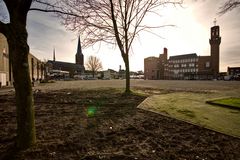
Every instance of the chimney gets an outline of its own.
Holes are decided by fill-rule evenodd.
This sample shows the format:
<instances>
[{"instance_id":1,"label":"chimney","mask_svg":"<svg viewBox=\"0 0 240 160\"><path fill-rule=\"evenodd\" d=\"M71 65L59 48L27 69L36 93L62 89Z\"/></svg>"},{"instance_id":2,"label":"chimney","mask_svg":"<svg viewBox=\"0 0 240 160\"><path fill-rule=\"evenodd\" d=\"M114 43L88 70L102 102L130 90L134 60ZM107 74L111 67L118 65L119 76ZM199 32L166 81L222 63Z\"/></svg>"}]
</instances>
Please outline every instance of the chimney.
<instances>
[{"instance_id":1,"label":"chimney","mask_svg":"<svg viewBox=\"0 0 240 160\"><path fill-rule=\"evenodd\" d=\"M168 54L168 50L165 46L164 51L164 53L163 53L165 64L167 62Z\"/></svg>"},{"instance_id":2,"label":"chimney","mask_svg":"<svg viewBox=\"0 0 240 160\"><path fill-rule=\"evenodd\" d=\"M164 48L164 54L168 55L167 54L168 50L166 49L168 48Z\"/></svg>"}]
</instances>

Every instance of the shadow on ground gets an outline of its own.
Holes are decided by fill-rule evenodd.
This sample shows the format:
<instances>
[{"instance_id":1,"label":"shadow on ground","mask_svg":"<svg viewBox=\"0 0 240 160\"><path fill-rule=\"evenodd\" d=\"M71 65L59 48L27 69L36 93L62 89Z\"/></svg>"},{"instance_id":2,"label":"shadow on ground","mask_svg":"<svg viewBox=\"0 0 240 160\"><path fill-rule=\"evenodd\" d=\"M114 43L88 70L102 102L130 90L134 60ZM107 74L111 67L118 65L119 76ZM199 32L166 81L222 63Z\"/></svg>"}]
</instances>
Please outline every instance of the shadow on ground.
<instances>
[{"instance_id":1,"label":"shadow on ground","mask_svg":"<svg viewBox=\"0 0 240 160\"><path fill-rule=\"evenodd\" d=\"M91 90L87 91L71 90L64 90L47 92L35 91L35 106L36 116L37 144L31 148L27 150L19 152L14 159L27 159L25 160L44 159L108 159L120 160L129 159L150 159L155 160L160 158L163 159L240 159L240 154L238 150L240 147L240 139L235 138L228 136L177 120L147 111L136 108L146 97L137 94L133 94L129 96L123 95L120 90L110 89L103 90ZM13 99L13 95L5 95L0 97L0 129L0 155L9 154L9 148L13 143L11 139L16 136L16 122L15 107Z\"/></svg>"}]
</instances>

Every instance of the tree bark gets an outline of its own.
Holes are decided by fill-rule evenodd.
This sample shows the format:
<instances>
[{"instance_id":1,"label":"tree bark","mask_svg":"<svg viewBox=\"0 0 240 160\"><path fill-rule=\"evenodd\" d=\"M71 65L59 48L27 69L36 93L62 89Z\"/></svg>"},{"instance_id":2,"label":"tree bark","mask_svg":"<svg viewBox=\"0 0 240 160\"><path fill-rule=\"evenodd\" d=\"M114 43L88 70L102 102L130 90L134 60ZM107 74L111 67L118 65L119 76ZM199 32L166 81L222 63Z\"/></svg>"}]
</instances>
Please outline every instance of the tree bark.
<instances>
[{"instance_id":1,"label":"tree bark","mask_svg":"<svg viewBox=\"0 0 240 160\"><path fill-rule=\"evenodd\" d=\"M27 38L28 34L27 33L26 26L19 21L15 21L10 24L8 35L7 33L7 38L9 46L9 54L12 61L12 67L14 83L15 93L17 112L17 138L16 142L17 148L21 149L25 149L29 147L36 142L36 137L35 128L33 98L32 89L29 71L28 57L29 51L29 47L27 43Z\"/></svg>"},{"instance_id":2,"label":"tree bark","mask_svg":"<svg viewBox=\"0 0 240 160\"><path fill-rule=\"evenodd\" d=\"M115 18L114 11L113 1L111 0L110 0L111 10L111 19L112 17L113 27L114 31L116 40L121 53L123 59L125 64L126 72L126 84L125 93L128 94L131 92L130 89L130 80L129 67L129 63L128 50L124 51L124 47L121 40L119 36L119 33L117 23Z\"/></svg>"},{"instance_id":3,"label":"tree bark","mask_svg":"<svg viewBox=\"0 0 240 160\"><path fill-rule=\"evenodd\" d=\"M126 82L125 93L127 94L131 93L130 86L130 77L129 62L129 58L128 54L124 54L126 55L122 55L125 65L126 71L125 70L126 74L125 72L126 76Z\"/></svg>"}]
</instances>

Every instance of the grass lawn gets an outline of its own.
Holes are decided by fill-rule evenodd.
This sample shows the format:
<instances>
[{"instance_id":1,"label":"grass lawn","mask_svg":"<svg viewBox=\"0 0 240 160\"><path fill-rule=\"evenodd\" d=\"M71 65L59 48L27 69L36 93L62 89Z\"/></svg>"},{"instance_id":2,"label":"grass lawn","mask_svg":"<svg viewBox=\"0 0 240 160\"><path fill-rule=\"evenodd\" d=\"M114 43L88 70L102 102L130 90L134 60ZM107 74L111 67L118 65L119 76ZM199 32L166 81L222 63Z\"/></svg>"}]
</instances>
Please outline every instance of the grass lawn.
<instances>
[{"instance_id":1,"label":"grass lawn","mask_svg":"<svg viewBox=\"0 0 240 160\"><path fill-rule=\"evenodd\" d=\"M240 98L222 98L224 99L219 99L208 101L207 102L207 103L215 105L219 105L221 106L228 107L236 109L240 109Z\"/></svg>"},{"instance_id":2,"label":"grass lawn","mask_svg":"<svg viewBox=\"0 0 240 160\"><path fill-rule=\"evenodd\" d=\"M139 105L139 108L145 109L172 117L192 123L217 131L230 135L240 137L240 110L237 110L225 107L220 107L213 105L211 105L204 102L208 99L215 99L217 98L215 94L207 93L199 93L179 92L175 92L177 93L172 93L159 95L155 95L147 98L143 103Z\"/></svg>"}]
</instances>

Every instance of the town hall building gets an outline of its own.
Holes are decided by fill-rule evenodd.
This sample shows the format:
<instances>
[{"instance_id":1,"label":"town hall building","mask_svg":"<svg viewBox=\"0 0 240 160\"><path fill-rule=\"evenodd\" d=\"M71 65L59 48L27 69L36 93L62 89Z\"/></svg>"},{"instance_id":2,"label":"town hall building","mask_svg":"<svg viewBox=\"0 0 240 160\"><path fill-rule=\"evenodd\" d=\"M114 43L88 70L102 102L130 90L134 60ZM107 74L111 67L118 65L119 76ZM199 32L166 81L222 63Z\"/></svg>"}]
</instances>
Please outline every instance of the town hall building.
<instances>
[{"instance_id":1,"label":"town hall building","mask_svg":"<svg viewBox=\"0 0 240 160\"><path fill-rule=\"evenodd\" d=\"M215 26L211 27L211 38L209 41L211 49L210 50L210 56L198 56L196 53L180 55L172 56L168 57L168 52L167 48L164 48L163 54L160 54L159 57L149 57L144 59L144 78L151 80L166 79L171 80L171 79L175 80L200 79L204 80L217 79L219 74L219 49L221 41L219 26Z\"/></svg>"}]
</instances>

